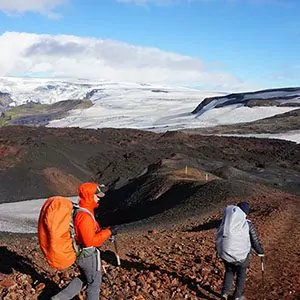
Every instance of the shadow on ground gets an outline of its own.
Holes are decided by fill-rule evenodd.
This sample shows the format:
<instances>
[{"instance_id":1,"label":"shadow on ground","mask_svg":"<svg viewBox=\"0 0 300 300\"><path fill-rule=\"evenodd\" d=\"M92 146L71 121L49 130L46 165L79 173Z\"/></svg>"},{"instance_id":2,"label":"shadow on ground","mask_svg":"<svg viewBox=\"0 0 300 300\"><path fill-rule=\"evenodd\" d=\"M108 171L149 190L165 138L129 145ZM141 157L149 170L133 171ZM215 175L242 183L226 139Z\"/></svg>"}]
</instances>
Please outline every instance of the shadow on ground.
<instances>
[{"instance_id":1,"label":"shadow on ground","mask_svg":"<svg viewBox=\"0 0 300 300\"><path fill-rule=\"evenodd\" d=\"M213 229L217 229L220 225L221 224L221 220L219 219L213 219L215 220L211 220L205 223L192 228L187 230L189 232L196 232L205 231Z\"/></svg>"},{"instance_id":2,"label":"shadow on ground","mask_svg":"<svg viewBox=\"0 0 300 300\"><path fill-rule=\"evenodd\" d=\"M0 273L7 274L11 274L15 270L21 273L27 274L32 278L33 282L44 283L46 287L44 288L43 292L39 295L38 300L48 300L52 296L55 291L59 291L59 287L56 283L49 279L43 274L39 273L33 266L33 262L22 256L10 250L6 247L0 246Z\"/></svg>"}]
</instances>

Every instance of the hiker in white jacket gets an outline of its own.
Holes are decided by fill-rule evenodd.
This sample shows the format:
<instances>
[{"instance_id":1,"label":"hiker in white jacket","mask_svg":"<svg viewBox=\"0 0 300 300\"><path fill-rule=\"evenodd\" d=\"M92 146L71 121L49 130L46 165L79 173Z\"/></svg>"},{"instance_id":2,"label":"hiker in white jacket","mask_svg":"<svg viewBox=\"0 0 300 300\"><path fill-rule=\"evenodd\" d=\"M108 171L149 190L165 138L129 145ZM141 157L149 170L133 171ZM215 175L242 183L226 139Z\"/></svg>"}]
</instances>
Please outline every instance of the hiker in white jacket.
<instances>
[{"instance_id":1,"label":"hiker in white jacket","mask_svg":"<svg viewBox=\"0 0 300 300\"><path fill-rule=\"evenodd\" d=\"M234 276L236 273L236 279L235 300L244 300L244 289L246 277L246 272L249 265L250 254L252 247L258 255L263 256L264 254L264 250L258 236L254 226L251 221L247 220L246 217L249 213L250 207L247 202L242 202L237 205L230 205L225 208L223 218L221 224L218 229L216 235L216 247L218 255L222 258L225 266L225 272L223 286L221 291L222 299L227 299L233 283Z\"/></svg>"}]
</instances>

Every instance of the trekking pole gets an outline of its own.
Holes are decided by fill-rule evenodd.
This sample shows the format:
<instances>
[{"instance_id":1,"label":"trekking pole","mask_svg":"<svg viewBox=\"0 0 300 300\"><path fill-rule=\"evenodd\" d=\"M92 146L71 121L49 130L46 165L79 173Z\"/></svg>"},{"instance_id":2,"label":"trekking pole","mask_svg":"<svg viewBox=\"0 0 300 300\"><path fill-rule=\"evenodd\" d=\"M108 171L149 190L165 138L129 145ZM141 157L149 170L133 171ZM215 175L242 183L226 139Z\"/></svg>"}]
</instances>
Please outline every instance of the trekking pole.
<instances>
[{"instance_id":1,"label":"trekking pole","mask_svg":"<svg viewBox=\"0 0 300 300\"><path fill-rule=\"evenodd\" d=\"M261 264L262 278L262 288L263 294L262 292L263 300L265 299L265 276L264 272L265 274L264 265L264 256L260 256L261 260Z\"/></svg>"},{"instance_id":2,"label":"trekking pole","mask_svg":"<svg viewBox=\"0 0 300 300\"><path fill-rule=\"evenodd\" d=\"M119 258L117 243L116 238L117 237L113 236L112 235L111 240L114 244L116 258L117 260L117 265L119 266L121 265L120 256Z\"/></svg>"}]
</instances>

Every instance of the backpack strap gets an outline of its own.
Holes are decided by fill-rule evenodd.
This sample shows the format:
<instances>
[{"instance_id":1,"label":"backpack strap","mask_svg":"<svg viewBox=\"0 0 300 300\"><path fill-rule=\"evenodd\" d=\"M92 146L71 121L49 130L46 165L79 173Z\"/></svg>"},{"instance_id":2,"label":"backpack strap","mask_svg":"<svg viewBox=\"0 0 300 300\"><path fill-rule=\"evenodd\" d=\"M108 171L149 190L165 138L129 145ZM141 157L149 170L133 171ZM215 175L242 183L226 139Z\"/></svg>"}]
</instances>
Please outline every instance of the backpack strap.
<instances>
[{"instance_id":1,"label":"backpack strap","mask_svg":"<svg viewBox=\"0 0 300 300\"><path fill-rule=\"evenodd\" d=\"M87 212L93 219L95 222L95 218L93 214L87 209L80 207L77 205L76 206L73 213L73 218L75 218L76 214L81 211L83 212Z\"/></svg>"},{"instance_id":2,"label":"backpack strap","mask_svg":"<svg viewBox=\"0 0 300 300\"><path fill-rule=\"evenodd\" d=\"M84 212L88 213L93 219L95 222L95 218L93 214L87 209L80 207L77 203L73 203L72 218L71 216L70 226L72 242L73 242L73 247L75 251L77 257L79 257L81 255L82 251L84 248L77 244L75 237L76 235L74 224L74 220L77 213L81 211Z\"/></svg>"}]
</instances>

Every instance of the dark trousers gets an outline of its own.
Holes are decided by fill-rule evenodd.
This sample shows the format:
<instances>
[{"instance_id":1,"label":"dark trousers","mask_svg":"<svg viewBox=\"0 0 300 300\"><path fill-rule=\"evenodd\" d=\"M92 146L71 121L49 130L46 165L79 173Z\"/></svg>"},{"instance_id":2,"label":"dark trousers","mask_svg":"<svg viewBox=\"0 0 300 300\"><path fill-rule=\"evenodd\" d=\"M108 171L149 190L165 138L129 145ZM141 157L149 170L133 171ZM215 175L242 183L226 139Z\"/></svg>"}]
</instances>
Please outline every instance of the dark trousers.
<instances>
[{"instance_id":1,"label":"dark trousers","mask_svg":"<svg viewBox=\"0 0 300 300\"><path fill-rule=\"evenodd\" d=\"M232 287L234 277L236 274L235 289L235 297L241 297L244 293L244 291L246 276L247 269L249 265L249 255L244 262L240 263L229 263L223 260L225 267L225 272L222 290L221 293L224 294L229 294Z\"/></svg>"}]
</instances>

